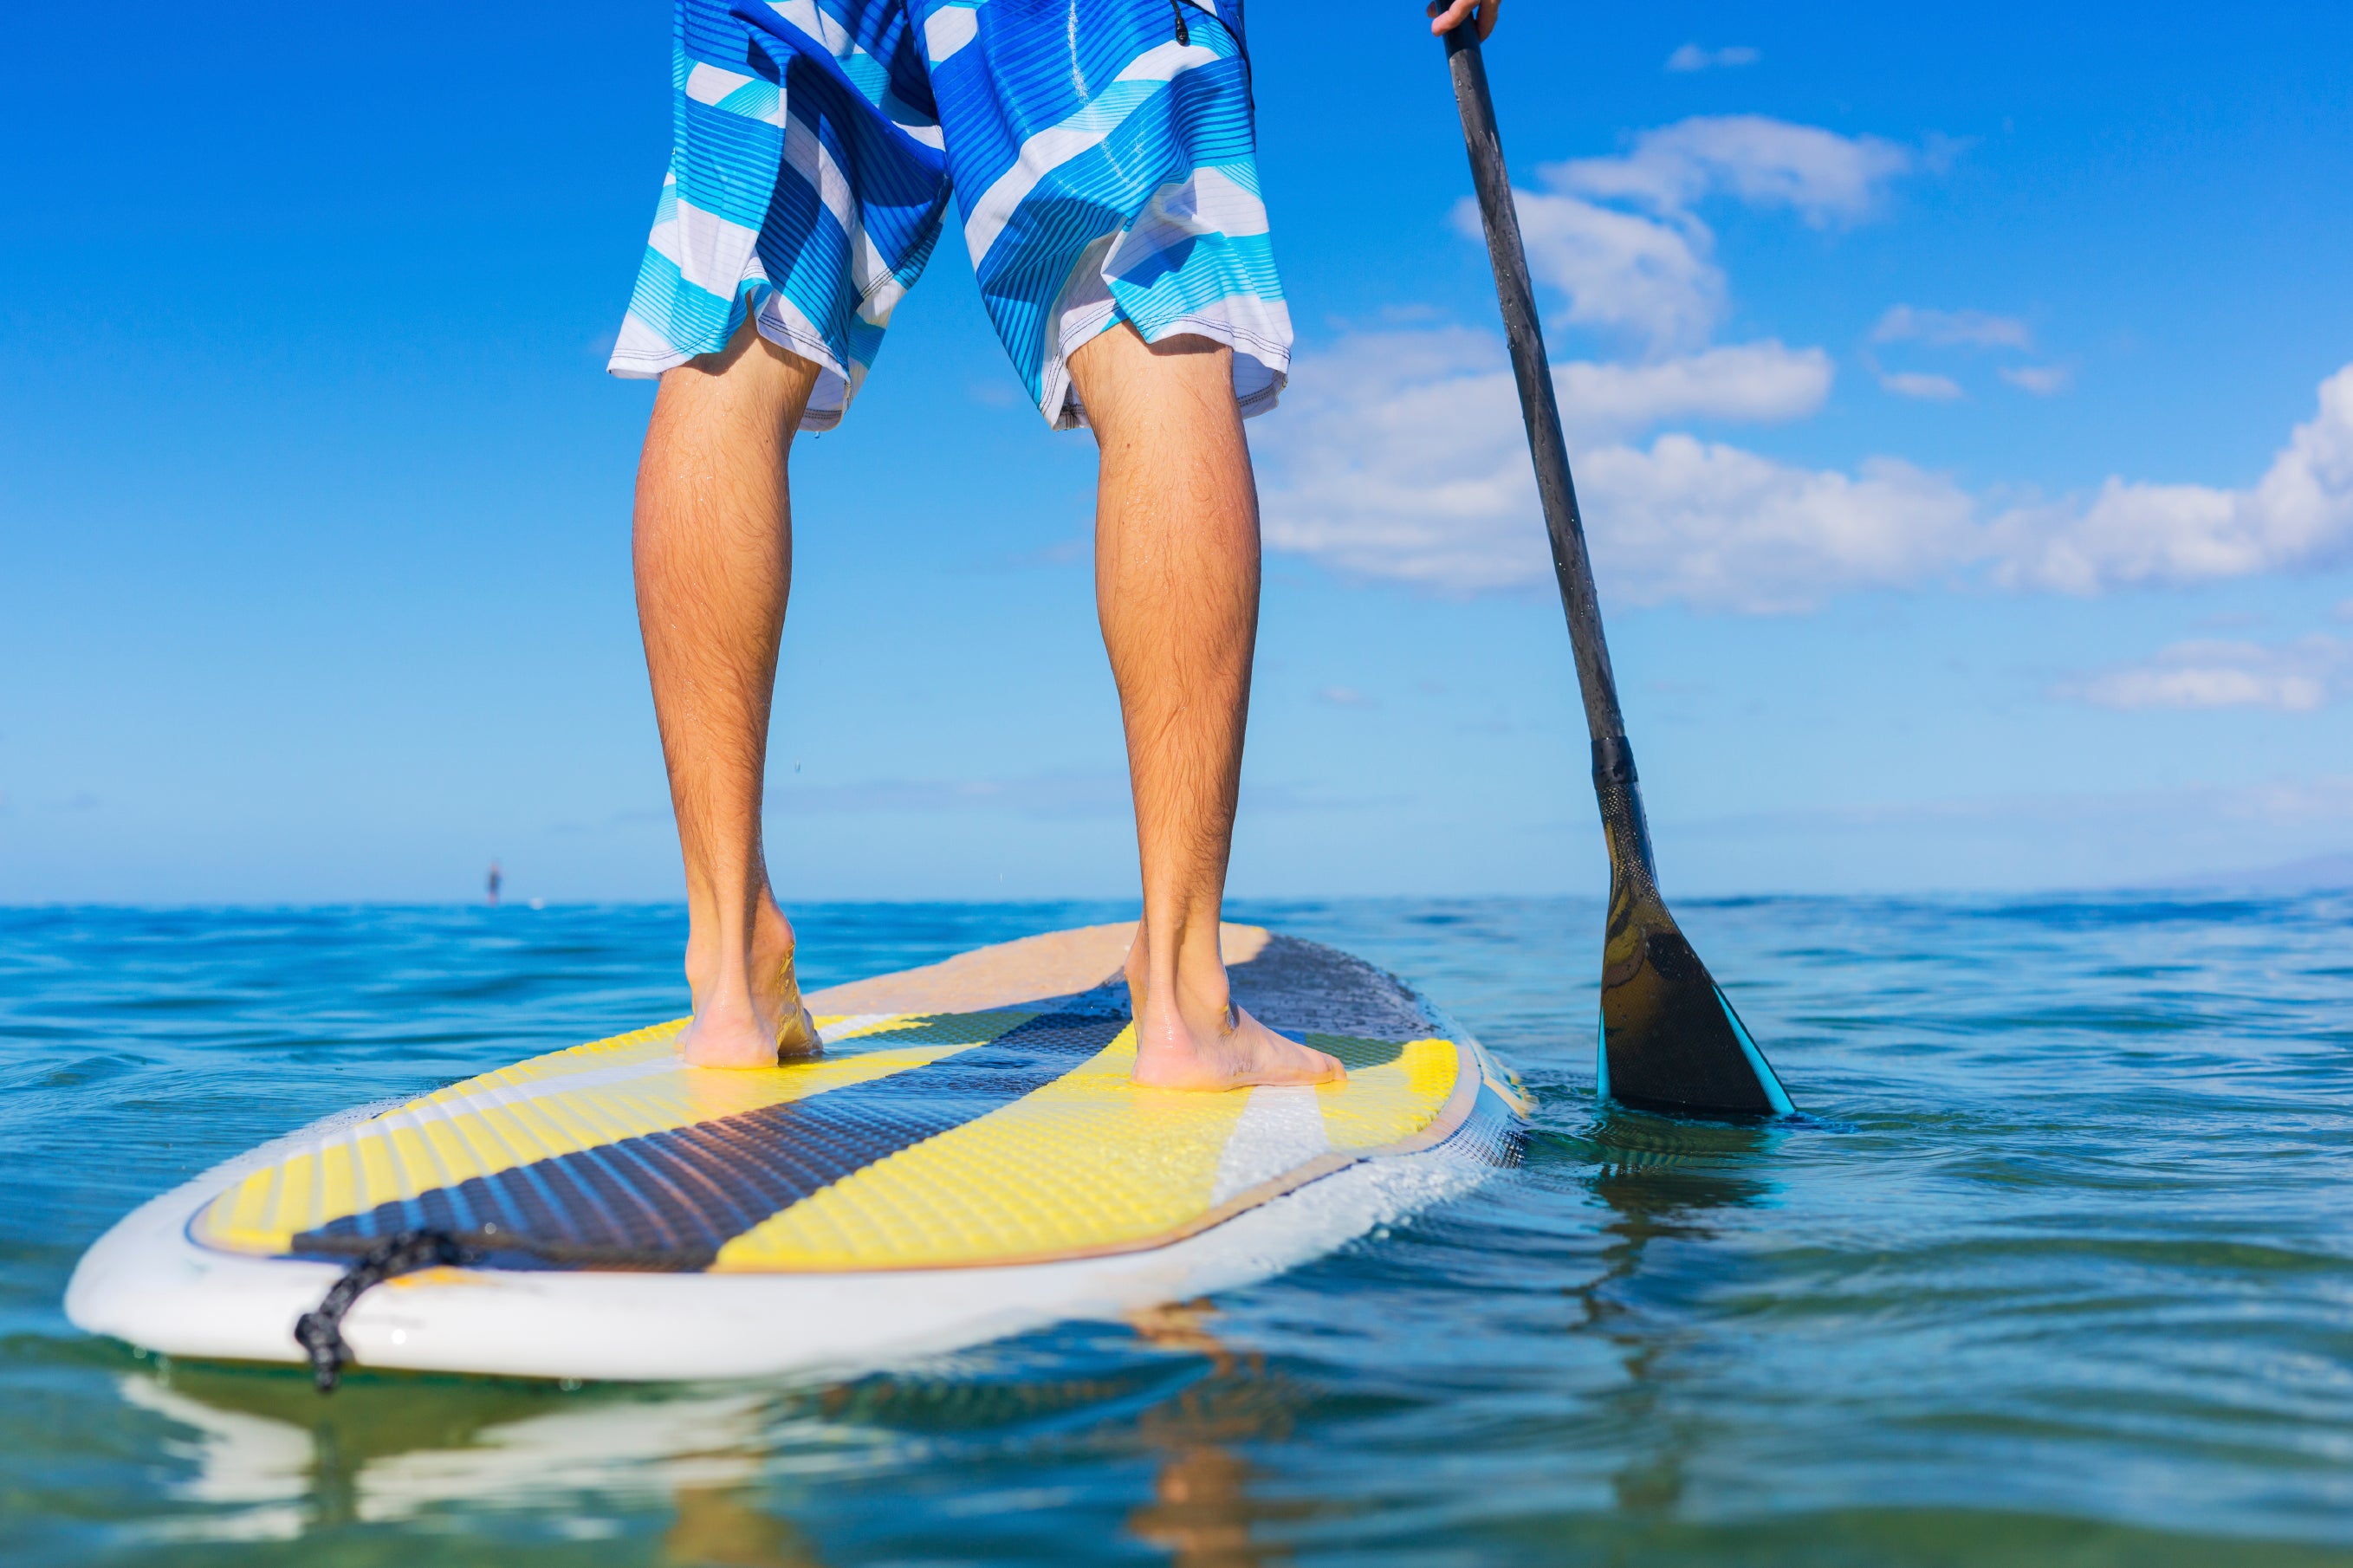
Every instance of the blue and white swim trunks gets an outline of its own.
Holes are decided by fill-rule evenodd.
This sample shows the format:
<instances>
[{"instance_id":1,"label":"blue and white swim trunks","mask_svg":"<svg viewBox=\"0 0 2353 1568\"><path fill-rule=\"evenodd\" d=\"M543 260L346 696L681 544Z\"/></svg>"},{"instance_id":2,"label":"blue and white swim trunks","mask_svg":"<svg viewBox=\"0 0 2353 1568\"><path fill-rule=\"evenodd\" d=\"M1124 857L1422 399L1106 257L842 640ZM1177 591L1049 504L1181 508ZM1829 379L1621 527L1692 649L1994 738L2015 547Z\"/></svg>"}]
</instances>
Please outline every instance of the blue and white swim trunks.
<instances>
[{"instance_id":1,"label":"blue and white swim trunks","mask_svg":"<svg viewBox=\"0 0 2353 1568\"><path fill-rule=\"evenodd\" d=\"M1272 405L1287 374L1291 332L1259 192L1240 0L677 0L673 157L631 303L608 368L619 375L649 376L725 346L749 312L762 334L822 368L802 428L834 426L874 360L896 302L917 279L938 237L953 186L985 304L1036 405L1058 429L1085 423L1066 365L1079 345L1124 321L1149 342L1198 333L1232 347L1236 395L1245 416Z\"/></svg>"}]
</instances>

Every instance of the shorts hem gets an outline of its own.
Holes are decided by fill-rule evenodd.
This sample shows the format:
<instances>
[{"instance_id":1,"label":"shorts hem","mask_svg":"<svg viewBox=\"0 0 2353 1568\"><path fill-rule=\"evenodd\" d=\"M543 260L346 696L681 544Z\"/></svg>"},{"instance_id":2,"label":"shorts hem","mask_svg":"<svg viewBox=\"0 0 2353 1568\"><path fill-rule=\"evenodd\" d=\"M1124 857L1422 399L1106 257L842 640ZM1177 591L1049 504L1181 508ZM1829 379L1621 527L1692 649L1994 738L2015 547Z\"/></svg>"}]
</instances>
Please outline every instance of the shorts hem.
<instances>
[{"instance_id":1,"label":"shorts hem","mask_svg":"<svg viewBox=\"0 0 2353 1568\"><path fill-rule=\"evenodd\" d=\"M818 366L819 378L797 428L814 434L838 428L854 395L856 378L849 374L819 333L804 321L771 310L776 305L790 310L790 302L778 290L765 289L750 312L754 329L763 339ZM723 350L723 342L719 348L692 351L673 349L659 353L641 350L617 350L607 359L607 373L624 379L657 379L669 370Z\"/></svg>"},{"instance_id":2,"label":"shorts hem","mask_svg":"<svg viewBox=\"0 0 2353 1568\"><path fill-rule=\"evenodd\" d=\"M1181 315L1144 338L1150 344L1186 335L1205 337L1224 344L1235 354L1235 393L1240 416L1246 420L1274 408L1287 383L1291 340L1272 338L1238 323L1223 312ZM1082 326L1044 369L1040 411L1056 431L1092 427L1068 372L1069 358L1093 338L1130 319L1113 307L1100 322ZM1244 391L1241 383L1243 360L1254 362L1266 374L1265 384Z\"/></svg>"}]
</instances>

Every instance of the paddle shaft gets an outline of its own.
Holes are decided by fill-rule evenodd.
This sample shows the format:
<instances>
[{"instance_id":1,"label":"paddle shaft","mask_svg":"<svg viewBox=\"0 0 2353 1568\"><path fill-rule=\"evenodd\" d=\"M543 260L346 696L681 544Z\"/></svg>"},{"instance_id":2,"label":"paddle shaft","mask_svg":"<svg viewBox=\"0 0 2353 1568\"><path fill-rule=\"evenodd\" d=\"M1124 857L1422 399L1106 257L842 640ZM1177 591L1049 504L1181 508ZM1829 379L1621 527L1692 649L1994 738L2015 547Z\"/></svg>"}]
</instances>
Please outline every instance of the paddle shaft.
<instances>
[{"instance_id":1,"label":"paddle shaft","mask_svg":"<svg viewBox=\"0 0 2353 1568\"><path fill-rule=\"evenodd\" d=\"M1443 36L1482 220L1562 602L1569 630L1598 773L1623 766L1630 773L1623 724L1549 368L1480 47L1469 24Z\"/></svg>"},{"instance_id":2,"label":"paddle shaft","mask_svg":"<svg viewBox=\"0 0 2353 1568\"><path fill-rule=\"evenodd\" d=\"M1472 25L1465 23L1445 35L1446 49L1476 189L1592 744L1593 782L1611 867L1611 890L1603 955L1599 1090L1602 1097L1667 1110L1787 1115L1794 1111L1788 1097L1666 908L1656 886L1655 865L1608 652L1552 381L1482 55Z\"/></svg>"}]
</instances>

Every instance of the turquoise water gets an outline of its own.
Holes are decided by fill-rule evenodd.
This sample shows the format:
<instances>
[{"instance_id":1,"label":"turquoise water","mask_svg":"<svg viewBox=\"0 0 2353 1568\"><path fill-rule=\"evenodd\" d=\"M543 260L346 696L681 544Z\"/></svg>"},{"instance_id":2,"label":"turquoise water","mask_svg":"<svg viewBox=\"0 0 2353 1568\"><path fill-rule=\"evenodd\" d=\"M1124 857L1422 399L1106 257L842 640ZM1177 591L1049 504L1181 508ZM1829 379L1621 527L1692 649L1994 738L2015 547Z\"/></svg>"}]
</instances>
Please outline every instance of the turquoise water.
<instances>
[{"instance_id":1,"label":"turquoise water","mask_svg":"<svg viewBox=\"0 0 2353 1568\"><path fill-rule=\"evenodd\" d=\"M1151 1563L2353 1563L2353 895L2275 900L1752 900L1678 907L1810 1119L1780 1131L1688 1124L1597 1107L1591 1079L1599 907L1498 900L1261 905L1237 912L1360 952L1412 978L1518 1069L1541 1100L1526 1163L1480 1190L1282 1279L1135 1326L1075 1324L850 1384L583 1388L364 1374L324 1402L292 1373L155 1363L70 1330L58 1302L79 1251L137 1201L319 1114L675 1014L681 914L661 909L0 911L0 1543L8 1563L890 1564L1124 1561ZM900 967L988 942L1121 913L1101 905L818 907L798 912L813 984Z\"/></svg>"}]
</instances>

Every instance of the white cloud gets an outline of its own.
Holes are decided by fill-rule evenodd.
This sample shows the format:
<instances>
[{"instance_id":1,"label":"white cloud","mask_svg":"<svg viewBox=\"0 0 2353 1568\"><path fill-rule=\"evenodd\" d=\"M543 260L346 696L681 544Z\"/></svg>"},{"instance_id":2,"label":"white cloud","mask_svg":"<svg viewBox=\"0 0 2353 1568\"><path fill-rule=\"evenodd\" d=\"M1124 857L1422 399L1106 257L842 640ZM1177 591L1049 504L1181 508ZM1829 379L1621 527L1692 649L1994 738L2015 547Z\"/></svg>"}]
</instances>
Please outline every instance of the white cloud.
<instances>
[{"instance_id":1,"label":"white cloud","mask_svg":"<svg viewBox=\"0 0 2353 1568\"><path fill-rule=\"evenodd\" d=\"M1912 153L1874 137L1855 138L1759 116L1697 117L1643 133L1623 156L1575 160L1539 170L1547 190L1514 192L1531 274L1568 299L1564 319L1575 324L1632 333L1658 354L1704 345L1726 308L1726 280L1713 258L1714 234L1691 210L1709 195L1729 195L1757 206L1788 206L1817 226L1864 218L1889 181L1914 164ZM1453 214L1457 229L1474 239L1482 234L1477 205L1466 197Z\"/></svg>"},{"instance_id":2,"label":"white cloud","mask_svg":"<svg viewBox=\"0 0 2353 1568\"><path fill-rule=\"evenodd\" d=\"M1345 576L1398 581L1458 594L1506 587L1530 581L1545 565L1540 531L1527 532L1534 491L1515 393L1501 343L1490 335L1458 328L1350 335L1331 352L1295 358L1282 415L1258 424L1252 444L1261 461L1265 538L1271 547L1309 556Z\"/></svg>"},{"instance_id":3,"label":"white cloud","mask_svg":"<svg viewBox=\"0 0 2353 1568\"><path fill-rule=\"evenodd\" d=\"M2064 390L2072 383L2073 372L2069 367L2059 365L2000 366L1998 371L2002 379L2036 395L2050 396Z\"/></svg>"},{"instance_id":4,"label":"white cloud","mask_svg":"<svg viewBox=\"0 0 2353 1568\"><path fill-rule=\"evenodd\" d=\"M1736 68L1756 64L1761 58L1760 50L1749 46L1728 46L1710 50L1694 42L1687 42L1672 51L1663 68L1670 72L1694 72L1715 68Z\"/></svg>"},{"instance_id":5,"label":"white cloud","mask_svg":"<svg viewBox=\"0 0 2353 1568\"><path fill-rule=\"evenodd\" d=\"M2003 559L1996 579L2009 585L2088 594L2124 584L2195 583L2323 563L2353 554L2353 364L2321 383L2316 416L2295 428L2263 476L2249 489L2227 489L2190 484L2158 484L2109 478L2088 506L2021 507L1996 521Z\"/></svg>"},{"instance_id":6,"label":"white cloud","mask_svg":"<svg viewBox=\"0 0 2353 1568\"><path fill-rule=\"evenodd\" d=\"M1641 448L1625 439L1666 420L1694 416L1767 422L1803 417L1821 405L1833 375L1827 355L1764 342L1641 365L1563 364L1555 373L1596 558L1612 594L1643 604L1670 599L1758 612L1806 608L1841 588L1913 582L1960 552L1971 510L1968 498L1946 481L1894 461L1874 461L1855 476L1791 468L1725 445L1670 434ZM1487 334L1458 329L1360 335L1295 363L1284 419L1262 426L1267 540L1273 548L1308 555L1346 576L1399 582L1451 595L1516 587L1546 580L1551 572L1514 387L1500 342Z\"/></svg>"},{"instance_id":7,"label":"white cloud","mask_svg":"<svg viewBox=\"0 0 2353 1568\"><path fill-rule=\"evenodd\" d=\"M1846 137L1827 130L1755 115L1695 117L1639 134L1625 155L1570 160L1539 171L1555 190L1594 199L1628 201L1667 216L1682 215L1710 194L1728 194L1757 206L1788 206L1815 226L1867 217L1889 182L1915 166L1915 155L1905 147L1873 136Z\"/></svg>"},{"instance_id":8,"label":"white cloud","mask_svg":"<svg viewBox=\"0 0 2353 1568\"><path fill-rule=\"evenodd\" d=\"M2353 674L2353 642L2316 635L2283 647L2240 641L2200 640L2175 644L2147 661L2117 667L2059 687L2053 694L2103 707L2125 710L2250 707L2292 711L2312 711L2344 695Z\"/></svg>"},{"instance_id":9,"label":"white cloud","mask_svg":"<svg viewBox=\"0 0 2353 1568\"><path fill-rule=\"evenodd\" d=\"M1948 376L1930 373L1899 372L1883 374L1880 377L1882 386L1891 392L1908 398L1935 401L1953 401L1964 396L1963 389Z\"/></svg>"},{"instance_id":10,"label":"white cloud","mask_svg":"<svg viewBox=\"0 0 2353 1568\"><path fill-rule=\"evenodd\" d=\"M1821 405L1832 374L1825 355L1769 342L1721 348L1647 364L1563 364L1556 374L1589 536L1607 595L1635 604L1666 600L1751 612L1802 611L1841 592L1983 574L2004 587L2087 593L2138 583L2192 583L2314 564L2353 553L2353 365L2322 384L2319 415L2296 430L2260 482L2243 490L2109 481L2088 503L2059 502L1997 511L1948 479L1889 458L1868 460L1851 472L1804 468L1680 433L1633 445L1643 432L1688 416L1771 422L1802 417ZM1341 574L1463 595L1543 583L1550 572L1514 387L1497 339L1461 328L1356 335L1296 361L1284 416L1261 427L1269 545L1315 559Z\"/></svg>"},{"instance_id":11,"label":"white cloud","mask_svg":"<svg viewBox=\"0 0 2353 1568\"><path fill-rule=\"evenodd\" d=\"M1574 195L1514 191L1515 202L1531 276L1567 296L1567 321L1579 325L1628 331L1645 339L1654 353L1704 343L1725 308L1725 279L1711 259L1713 235L1694 221L1674 224L1605 207ZM1474 238L1482 233L1476 203L1467 197L1455 210L1456 227Z\"/></svg>"},{"instance_id":12,"label":"white cloud","mask_svg":"<svg viewBox=\"0 0 2353 1568\"><path fill-rule=\"evenodd\" d=\"M1917 342L1937 346L1957 346L2031 348L2031 328L2021 320L1973 310L1947 311L1899 304L1890 308L1875 325L1871 337L1874 342Z\"/></svg>"},{"instance_id":13,"label":"white cloud","mask_svg":"<svg viewBox=\"0 0 2353 1568\"><path fill-rule=\"evenodd\" d=\"M1556 386L1571 439L1643 430L1672 419L1697 417L1755 423L1780 423L1817 413L1827 398L1835 374L1830 357L1818 347L1794 351L1771 339L1745 344L1720 346L1685 356L1630 365L1574 361L1556 367Z\"/></svg>"},{"instance_id":14,"label":"white cloud","mask_svg":"<svg viewBox=\"0 0 2353 1568\"><path fill-rule=\"evenodd\" d=\"M1810 469L1678 431L1640 439L1677 420L1788 421L1820 410L1833 381L1828 355L1768 341L1707 347L1726 292L1694 204L1715 192L1790 209L1818 225L1865 216L1890 179L1935 154L1756 116L1697 118L1641 134L1623 156L1574 160L1544 170L1549 192L1515 192L1533 272L1568 296L1568 320L1641 333L1650 356L1640 363L1571 362L1555 370L1566 432L1576 459L1597 566L1612 597L1763 612L1804 610L1842 591L1968 578L2017 589L2093 593L2132 584L2200 582L2331 562L2353 554L2353 364L2322 384L2319 408L2250 489L2108 480L2094 497L1998 509L1945 478L1888 457L1846 469ZM1338 574L1459 594L1522 587L1550 575L1516 398L1502 345L1492 333L1442 325L1348 334L1334 349L1296 358L1283 415L1258 429L1268 544L1315 559ZM1896 305L1873 327L1873 342L2031 350L2032 332L2016 317ZM1867 349L1863 360L1892 393L1939 400L1964 395L1952 378L1921 370L1883 372ZM2063 366L2010 366L2009 380L2039 394L2064 385ZM1457 207L1458 226L1477 237L1475 207Z\"/></svg>"},{"instance_id":15,"label":"white cloud","mask_svg":"<svg viewBox=\"0 0 2353 1568\"><path fill-rule=\"evenodd\" d=\"M1500 453L1525 452L1517 397L1504 345L1494 334L1463 328L1447 327L1350 333L1331 350L1301 357L1285 395L1282 418L1262 426L1259 440L1295 465L1313 449L1355 460L1395 456L1408 462L1433 441L1454 451L1472 431L1492 431ZM1821 408L1835 377L1831 357L1817 347L1794 351L1771 339L1640 363L1556 362L1553 368L1564 429L1572 446L1588 446L1684 418L1776 424L1806 417Z\"/></svg>"},{"instance_id":16,"label":"white cloud","mask_svg":"<svg viewBox=\"0 0 2353 1568\"><path fill-rule=\"evenodd\" d=\"M2031 350L2033 343L2031 329L2021 319L1976 310L1947 310L1897 304L1884 311L1869 335L1872 344L1917 343L1927 347ZM1914 370L1880 373L1883 387L1902 396L1950 402L1965 396L1962 387L1947 374ZM2065 388L2072 373L2063 366L2005 366L1997 369L2002 379L2039 395L2051 395ZM1878 372L1878 359L1867 350L1864 361Z\"/></svg>"},{"instance_id":17,"label":"white cloud","mask_svg":"<svg viewBox=\"0 0 2353 1568\"><path fill-rule=\"evenodd\" d=\"M1892 458L1869 458L1855 475L1788 466L1731 446L1668 433L1645 450L1612 446L1585 455L1582 467L1588 537L1609 591L1641 605L1672 599L1704 607L1782 614L1813 608L1840 591L1913 584L1968 554L1971 501L1947 479Z\"/></svg>"}]
</instances>

